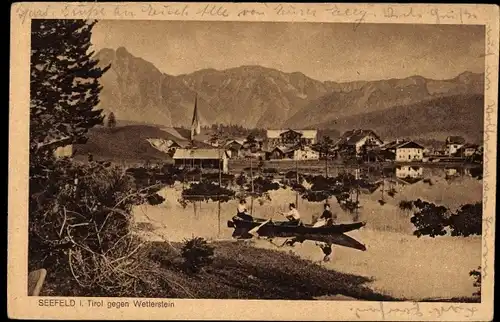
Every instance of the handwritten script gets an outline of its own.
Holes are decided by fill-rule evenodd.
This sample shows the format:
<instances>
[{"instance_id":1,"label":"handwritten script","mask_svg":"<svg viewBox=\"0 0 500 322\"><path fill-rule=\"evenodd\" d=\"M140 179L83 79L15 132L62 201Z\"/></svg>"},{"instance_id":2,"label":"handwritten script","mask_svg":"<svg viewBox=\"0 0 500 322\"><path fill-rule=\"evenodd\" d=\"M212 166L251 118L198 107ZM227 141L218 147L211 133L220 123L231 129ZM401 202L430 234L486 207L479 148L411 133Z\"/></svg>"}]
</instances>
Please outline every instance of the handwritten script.
<instances>
[{"instance_id":1,"label":"handwritten script","mask_svg":"<svg viewBox=\"0 0 500 322\"><path fill-rule=\"evenodd\" d=\"M436 24L445 23L475 23L479 19L472 8L445 9L434 7L390 6L377 11L372 7L337 5L314 6L306 4L265 4L261 6L242 6L234 7L229 4L193 3L178 3L166 4L150 3L136 6L121 4L90 2L85 4L77 3L58 5L48 4L44 6L32 7L28 4L17 5L16 13L24 24L29 19L58 18L71 18L94 19L113 18L162 17L208 17L224 19L236 19L246 17L274 16L306 19L311 18L327 19L332 16L335 20L345 17L345 22L354 23L355 30L363 23L369 22L367 18L383 18L394 21L431 18Z\"/></svg>"},{"instance_id":2,"label":"handwritten script","mask_svg":"<svg viewBox=\"0 0 500 322\"><path fill-rule=\"evenodd\" d=\"M351 309L357 318L373 318L373 314L379 314L382 320L389 319L400 319L419 318L427 314L440 318L445 314L450 312L459 314L463 314L463 316L468 318L473 317L478 310L475 306L469 307L470 306L452 305L444 305L424 310L418 302L414 302L406 306L406 303L398 303L398 308L390 308L395 304L393 303L388 304L380 301L378 304L363 308L356 307Z\"/></svg>"}]
</instances>

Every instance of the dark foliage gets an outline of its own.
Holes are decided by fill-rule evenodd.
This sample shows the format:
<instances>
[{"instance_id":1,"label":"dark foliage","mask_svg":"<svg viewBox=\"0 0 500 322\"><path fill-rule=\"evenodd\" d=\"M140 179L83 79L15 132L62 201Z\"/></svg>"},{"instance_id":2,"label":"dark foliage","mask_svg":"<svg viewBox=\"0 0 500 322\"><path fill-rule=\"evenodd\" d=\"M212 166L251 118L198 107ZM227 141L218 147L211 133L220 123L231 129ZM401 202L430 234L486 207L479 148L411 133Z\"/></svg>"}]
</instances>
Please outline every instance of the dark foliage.
<instances>
[{"instance_id":1,"label":"dark foliage","mask_svg":"<svg viewBox=\"0 0 500 322\"><path fill-rule=\"evenodd\" d=\"M472 296L481 296L481 282L482 278L481 273L481 266L479 266L477 270L473 270L469 272L469 274L474 280L473 286L477 288L478 290L472 294L474 295Z\"/></svg>"},{"instance_id":2,"label":"dark foliage","mask_svg":"<svg viewBox=\"0 0 500 322\"><path fill-rule=\"evenodd\" d=\"M256 195L261 195L268 192L273 190L277 190L281 188L280 184L276 182L273 182L271 178L266 177L262 177L260 176L253 179L253 190ZM247 185L246 189L247 191L251 191L251 183L250 181Z\"/></svg>"},{"instance_id":3,"label":"dark foliage","mask_svg":"<svg viewBox=\"0 0 500 322\"><path fill-rule=\"evenodd\" d=\"M185 241L183 246L181 250L181 254L184 260L184 266L187 272L192 273L196 273L200 272L203 268L213 262L214 251L214 247L208 244L206 240L200 237L196 237Z\"/></svg>"},{"instance_id":4,"label":"dark foliage","mask_svg":"<svg viewBox=\"0 0 500 322\"><path fill-rule=\"evenodd\" d=\"M482 203L479 203L463 205L456 213L452 214L449 209L443 206L439 206L429 202L418 199L414 201L401 201L399 205L400 209L405 210L417 209L410 220L416 227L414 234L419 237L423 235L428 235L431 237L446 235L445 227L450 227L452 236L461 236L466 237L472 235L482 235Z\"/></svg>"},{"instance_id":5,"label":"dark foliage","mask_svg":"<svg viewBox=\"0 0 500 322\"><path fill-rule=\"evenodd\" d=\"M99 94L102 88L99 82L100 78L110 67L102 68L98 67L98 61L92 60L93 52L89 52L92 29L95 23L84 20L60 20L56 19L46 20L34 19L31 26L31 59L30 82L30 155L37 155L51 153L55 147L86 142L88 129L103 122L102 110L93 109L99 102Z\"/></svg>"},{"instance_id":6,"label":"dark foliage","mask_svg":"<svg viewBox=\"0 0 500 322\"><path fill-rule=\"evenodd\" d=\"M402 210L409 211L413 210L413 203L412 201L402 200L399 204L399 208Z\"/></svg>"},{"instance_id":7,"label":"dark foliage","mask_svg":"<svg viewBox=\"0 0 500 322\"><path fill-rule=\"evenodd\" d=\"M419 210L415 213L410 220L414 224L416 228L413 234L419 237L425 235L429 235L430 237L441 236L445 235L446 233L445 229L448 225L448 209L443 206L438 206L432 203L424 201L418 199L413 202L413 206Z\"/></svg>"},{"instance_id":8,"label":"dark foliage","mask_svg":"<svg viewBox=\"0 0 500 322\"><path fill-rule=\"evenodd\" d=\"M208 200L226 202L234 198L235 192L231 190L210 182L203 181L199 183L193 183L189 188L182 190L182 197L183 201L191 202L198 201L210 201Z\"/></svg>"},{"instance_id":9,"label":"dark foliage","mask_svg":"<svg viewBox=\"0 0 500 322\"><path fill-rule=\"evenodd\" d=\"M482 235L482 203L476 203L472 204L463 205L456 213L451 216L449 220L449 224L451 231L452 236L459 236Z\"/></svg>"}]
</instances>

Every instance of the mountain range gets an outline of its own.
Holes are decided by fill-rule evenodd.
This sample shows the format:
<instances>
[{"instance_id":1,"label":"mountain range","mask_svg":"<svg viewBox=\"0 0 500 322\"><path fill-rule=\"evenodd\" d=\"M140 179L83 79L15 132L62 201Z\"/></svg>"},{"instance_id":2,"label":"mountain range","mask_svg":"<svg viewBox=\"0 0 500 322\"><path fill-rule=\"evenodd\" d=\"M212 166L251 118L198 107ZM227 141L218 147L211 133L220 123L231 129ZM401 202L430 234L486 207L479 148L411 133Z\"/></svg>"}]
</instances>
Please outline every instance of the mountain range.
<instances>
[{"instance_id":1,"label":"mountain range","mask_svg":"<svg viewBox=\"0 0 500 322\"><path fill-rule=\"evenodd\" d=\"M117 49L103 49L94 56L102 66L111 64L111 69L103 75L100 107L107 113L113 112L118 120L155 124L168 127L190 126L195 98L198 97L198 109L202 123L207 125L215 123L238 124L250 128L302 128L335 129L340 132L360 126L376 129L387 135L394 136L403 135L410 137L440 132L467 136L476 141L481 139L480 131L483 126L483 102L484 74L465 72L452 79L444 80L433 80L418 76L405 78L373 81L335 82L314 80L299 72L288 73L260 66L243 66L224 70L206 69L187 74L175 76L163 73L150 62L134 56L121 46Z\"/></svg>"}]
</instances>

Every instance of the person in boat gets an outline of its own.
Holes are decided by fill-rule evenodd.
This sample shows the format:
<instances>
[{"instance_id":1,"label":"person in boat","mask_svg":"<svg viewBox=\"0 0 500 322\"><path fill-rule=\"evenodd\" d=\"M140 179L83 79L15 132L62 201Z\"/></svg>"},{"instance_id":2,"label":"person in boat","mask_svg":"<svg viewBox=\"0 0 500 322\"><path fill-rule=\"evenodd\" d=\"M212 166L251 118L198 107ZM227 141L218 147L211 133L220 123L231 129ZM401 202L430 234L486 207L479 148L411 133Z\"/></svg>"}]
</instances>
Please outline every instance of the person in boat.
<instances>
[{"instance_id":1,"label":"person in boat","mask_svg":"<svg viewBox=\"0 0 500 322\"><path fill-rule=\"evenodd\" d=\"M299 225L301 223L300 216L300 215L294 203L290 203L289 206L289 212L285 213L282 213L282 215L286 217L289 221L290 225L291 224Z\"/></svg>"},{"instance_id":2,"label":"person in boat","mask_svg":"<svg viewBox=\"0 0 500 322\"><path fill-rule=\"evenodd\" d=\"M314 225L314 227L332 226L336 220L336 215L333 214L330 209L330 205L326 202L324 205L324 210L322 214L318 219Z\"/></svg>"},{"instance_id":3,"label":"person in boat","mask_svg":"<svg viewBox=\"0 0 500 322\"><path fill-rule=\"evenodd\" d=\"M248 214L248 211L246 205L246 201L245 199L241 199L238 205L237 210L237 217L247 221L253 221L253 217L252 216Z\"/></svg>"}]
</instances>

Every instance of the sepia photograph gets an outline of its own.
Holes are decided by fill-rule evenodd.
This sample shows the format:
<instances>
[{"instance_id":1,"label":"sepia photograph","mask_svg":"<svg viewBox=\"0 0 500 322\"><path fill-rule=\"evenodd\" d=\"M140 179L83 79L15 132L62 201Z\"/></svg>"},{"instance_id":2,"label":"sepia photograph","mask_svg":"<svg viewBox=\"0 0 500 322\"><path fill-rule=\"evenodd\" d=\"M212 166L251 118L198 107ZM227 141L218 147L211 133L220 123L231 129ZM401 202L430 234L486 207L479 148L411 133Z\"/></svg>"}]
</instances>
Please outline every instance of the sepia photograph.
<instances>
[{"instance_id":1,"label":"sepia photograph","mask_svg":"<svg viewBox=\"0 0 500 322\"><path fill-rule=\"evenodd\" d=\"M27 235L27 296L40 298L39 306L51 306L50 298L65 297L84 308L175 307L174 299L261 300L409 302L422 303L481 303L484 266L485 134L487 31L484 24L365 23L339 22L104 19L57 19L40 16L29 21L29 163L27 231L18 233ZM134 302L120 302L119 298L135 298ZM106 303L98 298L117 298ZM182 14L183 4L174 8Z\"/></svg>"}]
</instances>

